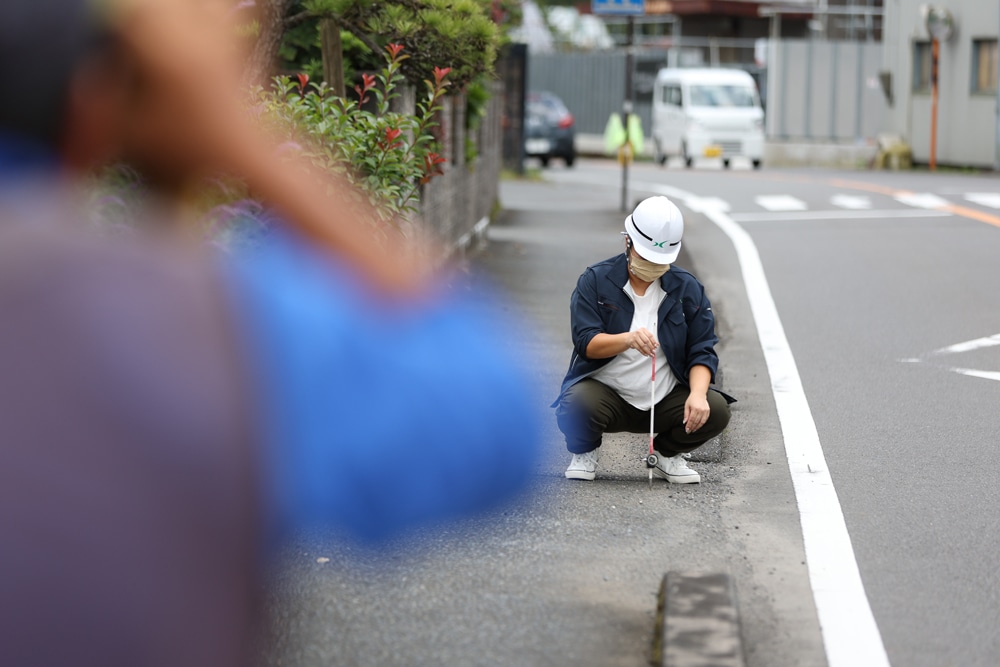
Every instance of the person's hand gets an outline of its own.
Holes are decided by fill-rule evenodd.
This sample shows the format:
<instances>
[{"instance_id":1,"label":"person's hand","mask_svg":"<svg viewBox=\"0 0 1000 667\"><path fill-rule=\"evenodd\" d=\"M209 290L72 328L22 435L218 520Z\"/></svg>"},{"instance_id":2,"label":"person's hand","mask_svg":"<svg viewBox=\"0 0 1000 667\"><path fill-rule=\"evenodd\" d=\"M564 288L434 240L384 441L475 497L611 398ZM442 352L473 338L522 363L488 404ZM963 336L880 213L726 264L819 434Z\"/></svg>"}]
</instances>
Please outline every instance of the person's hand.
<instances>
[{"instance_id":1,"label":"person's hand","mask_svg":"<svg viewBox=\"0 0 1000 667\"><path fill-rule=\"evenodd\" d=\"M644 327L628 333L628 348L639 351L643 355L648 357L654 355L656 349L659 345L654 335Z\"/></svg>"},{"instance_id":2,"label":"person's hand","mask_svg":"<svg viewBox=\"0 0 1000 667\"><path fill-rule=\"evenodd\" d=\"M689 434L698 431L707 422L710 412L710 407L706 395L703 394L691 393L685 403L684 420L685 432Z\"/></svg>"},{"instance_id":3,"label":"person's hand","mask_svg":"<svg viewBox=\"0 0 1000 667\"><path fill-rule=\"evenodd\" d=\"M247 142L256 140L240 102L241 58L233 37L234 32L217 3L194 0L106 0L107 21L118 40L133 71L132 107L127 127L122 128L129 158L165 177L176 179L190 178L205 170L222 169L235 170L246 156L238 147Z\"/></svg>"}]
</instances>

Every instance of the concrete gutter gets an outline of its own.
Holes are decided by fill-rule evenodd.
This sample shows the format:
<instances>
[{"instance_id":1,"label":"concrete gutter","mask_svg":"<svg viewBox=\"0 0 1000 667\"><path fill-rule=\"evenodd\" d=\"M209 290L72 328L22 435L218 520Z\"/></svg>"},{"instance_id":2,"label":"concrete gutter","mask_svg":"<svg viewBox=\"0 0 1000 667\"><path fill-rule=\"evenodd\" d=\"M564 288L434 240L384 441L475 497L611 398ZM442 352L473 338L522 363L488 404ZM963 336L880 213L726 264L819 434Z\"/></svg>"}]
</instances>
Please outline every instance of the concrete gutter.
<instances>
[{"instance_id":1,"label":"concrete gutter","mask_svg":"<svg viewBox=\"0 0 1000 667\"><path fill-rule=\"evenodd\" d=\"M711 573L669 572L663 577L659 593L651 663L657 667L745 667L745 661L740 629L739 615L732 580L728 574L719 572Z\"/></svg>"}]
</instances>

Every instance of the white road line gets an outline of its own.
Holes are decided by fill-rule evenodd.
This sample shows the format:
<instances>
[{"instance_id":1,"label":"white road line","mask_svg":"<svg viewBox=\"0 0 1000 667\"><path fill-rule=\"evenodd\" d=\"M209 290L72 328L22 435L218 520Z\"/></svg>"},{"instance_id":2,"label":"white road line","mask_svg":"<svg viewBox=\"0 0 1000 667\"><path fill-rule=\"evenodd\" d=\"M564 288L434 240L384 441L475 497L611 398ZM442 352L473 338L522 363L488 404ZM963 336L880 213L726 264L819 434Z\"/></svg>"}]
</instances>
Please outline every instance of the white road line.
<instances>
[{"instance_id":1,"label":"white road line","mask_svg":"<svg viewBox=\"0 0 1000 667\"><path fill-rule=\"evenodd\" d=\"M814 220L863 220L886 219L931 218L952 217L952 213L940 210L887 209L883 210L869 210L865 211L849 210L806 211L779 213L734 213L730 216L735 222L794 222Z\"/></svg>"},{"instance_id":2,"label":"white road line","mask_svg":"<svg viewBox=\"0 0 1000 667\"><path fill-rule=\"evenodd\" d=\"M894 199L906 205L918 208L931 209L939 209L949 206L949 202L945 199L937 195L929 193L906 193L895 196Z\"/></svg>"},{"instance_id":3,"label":"white road line","mask_svg":"<svg viewBox=\"0 0 1000 667\"><path fill-rule=\"evenodd\" d=\"M686 205L688 201L717 225L730 239L736 249L763 353L767 364L799 511L808 568L829 667L888 667L889 661L865 592L840 503L830 475L797 368L770 290L758 251L750 235L723 211L705 205L704 199L678 189L653 183L633 183L635 188L676 198Z\"/></svg>"},{"instance_id":4,"label":"white road line","mask_svg":"<svg viewBox=\"0 0 1000 667\"><path fill-rule=\"evenodd\" d=\"M952 371L963 375L996 381L1000 381L1000 372L976 370L975 369L951 368Z\"/></svg>"},{"instance_id":5,"label":"white road line","mask_svg":"<svg viewBox=\"0 0 1000 667\"><path fill-rule=\"evenodd\" d=\"M965 200L979 205L996 209L1000 209L1000 193L968 193L964 195Z\"/></svg>"},{"instance_id":6,"label":"white road line","mask_svg":"<svg viewBox=\"0 0 1000 667\"><path fill-rule=\"evenodd\" d=\"M759 206L769 211L803 211L808 209L806 203L790 195L765 195L755 197L754 200Z\"/></svg>"},{"instance_id":7,"label":"white road line","mask_svg":"<svg viewBox=\"0 0 1000 667\"><path fill-rule=\"evenodd\" d=\"M959 354L996 346L1000 346L1000 333L995 335L983 337L943 347L932 351L917 358L903 358L898 361L906 363L917 363L930 362L931 366L948 369L948 371L967 376L996 381L1000 381L1000 372L941 365L937 358L947 355Z\"/></svg>"},{"instance_id":8,"label":"white road line","mask_svg":"<svg viewBox=\"0 0 1000 667\"><path fill-rule=\"evenodd\" d=\"M988 347L1000 345L1000 334L989 336L971 340L944 347L933 351L929 355L938 355L960 353L966 352Z\"/></svg>"},{"instance_id":9,"label":"white road line","mask_svg":"<svg viewBox=\"0 0 1000 667\"><path fill-rule=\"evenodd\" d=\"M842 194L838 194L831 197L831 203L839 208L855 210L864 210L871 209L873 206L870 198L866 196Z\"/></svg>"}]
</instances>

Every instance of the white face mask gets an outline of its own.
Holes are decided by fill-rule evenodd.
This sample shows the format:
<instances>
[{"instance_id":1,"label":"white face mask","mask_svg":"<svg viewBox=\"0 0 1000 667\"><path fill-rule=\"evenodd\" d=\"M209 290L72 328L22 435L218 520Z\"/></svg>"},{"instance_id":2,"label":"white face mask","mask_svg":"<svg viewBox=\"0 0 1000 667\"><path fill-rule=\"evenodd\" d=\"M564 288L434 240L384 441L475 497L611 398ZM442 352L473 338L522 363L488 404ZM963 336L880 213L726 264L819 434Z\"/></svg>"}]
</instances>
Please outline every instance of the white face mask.
<instances>
[{"instance_id":1,"label":"white face mask","mask_svg":"<svg viewBox=\"0 0 1000 667\"><path fill-rule=\"evenodd\" d=\"M629 271L637 278L645 282L652 282L658 279L666 273L670 268L670 264L656 264L640 257L634 251L630 251L628 255L629 259Z\"/></svg>"}]
</instances>

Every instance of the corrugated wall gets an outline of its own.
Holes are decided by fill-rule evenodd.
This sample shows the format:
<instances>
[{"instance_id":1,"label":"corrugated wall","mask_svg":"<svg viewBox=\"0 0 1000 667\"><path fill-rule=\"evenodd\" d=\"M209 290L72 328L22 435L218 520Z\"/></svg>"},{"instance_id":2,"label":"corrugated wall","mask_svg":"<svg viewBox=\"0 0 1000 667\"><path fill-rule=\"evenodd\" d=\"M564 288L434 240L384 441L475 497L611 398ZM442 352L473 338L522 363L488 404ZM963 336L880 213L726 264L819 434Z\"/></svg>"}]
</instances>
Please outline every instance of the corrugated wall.
<instances>
[{"instance_id":1,"label":"corrugated wall","mask_svg":"<svg viewBox=\"0 0 1000 667\"><path fill-rule=\"evenodd\" d=\"M593 53L528 54L528 91L551 91L561 98L574 116L578 133L602 134L611 113L621 111L625 93L625 55L623 51ZM639 114L645 129L651 125L651 106L649 101L637 96L635 112ZM641 60L652 58L659 62L666 62L666 55L636 56L637 65Z\"/></svg>"},{"instance_id":2,"label":"corrugated wall","mask_svg":"<svg viewBox=\"0 0 1000 667\"><path fill-rule=\"evenodd\" d=\"M885 129L887 105L878 82L878 73L882 66L882 44L871 42L838 42L811 40L784 40L770 45L766 71L742 64L730 65L753 69L759 80L766 81L767 90L761 91L766 101L768 138L818 141L850 141L872 138ZM559 95L576 118L578 133L602 134L610 113L620 112L625 92L625 51L592 53L528 54L528 89L532 91L548 90ZM635 59L635 110L647 131L651 124L651 103L652 81L657 69L667 63L668 50L637 52Z\"/></svg>"},{"instance_id":3,"label":"corrugated wall","mask_svg":"<svg viewBox=\"0 0 1000 667\"><path fill-rule=\"evenodd\" d=\"M888 105L878 82L878 73L882 66L882 48L880 43L807 40L782 40L769 48L767 130L768 138L819 141L846 141L873 138L886 127Z\"/></svg>"}]
</instances>

